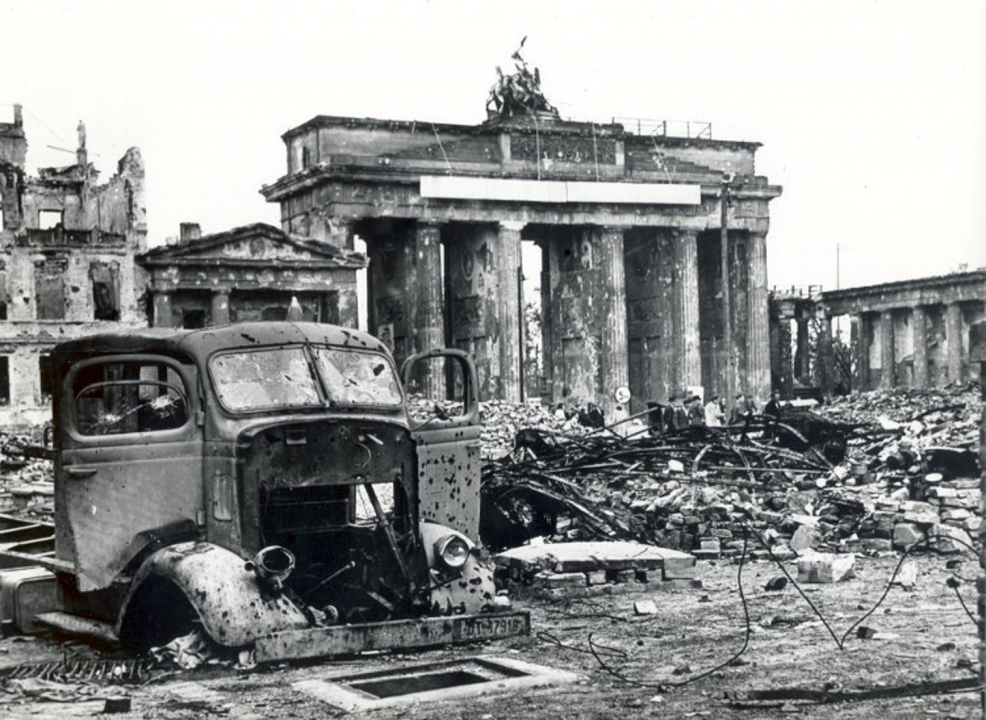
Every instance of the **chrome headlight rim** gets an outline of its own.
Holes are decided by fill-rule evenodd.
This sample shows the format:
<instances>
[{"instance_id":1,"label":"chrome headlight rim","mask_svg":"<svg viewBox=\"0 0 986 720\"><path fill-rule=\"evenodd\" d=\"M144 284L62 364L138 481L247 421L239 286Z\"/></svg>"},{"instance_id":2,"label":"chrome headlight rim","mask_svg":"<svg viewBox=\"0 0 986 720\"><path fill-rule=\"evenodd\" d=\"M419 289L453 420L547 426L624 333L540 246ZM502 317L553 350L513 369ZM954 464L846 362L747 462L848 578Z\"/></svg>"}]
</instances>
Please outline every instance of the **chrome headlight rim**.
<instances>
[{"instance_id":1,"label":"chrome headlight rim","mask_svg":"<svg viewBox=\"0 0 986 720\"><path fill-rule=\"evenodd\" d=\"M452 570L460 570L467 562L472 550L472 545L466 537L457 533L450 533L437 540L434 544L435 558L446 568Z\"/></svg>"}]
</instances>

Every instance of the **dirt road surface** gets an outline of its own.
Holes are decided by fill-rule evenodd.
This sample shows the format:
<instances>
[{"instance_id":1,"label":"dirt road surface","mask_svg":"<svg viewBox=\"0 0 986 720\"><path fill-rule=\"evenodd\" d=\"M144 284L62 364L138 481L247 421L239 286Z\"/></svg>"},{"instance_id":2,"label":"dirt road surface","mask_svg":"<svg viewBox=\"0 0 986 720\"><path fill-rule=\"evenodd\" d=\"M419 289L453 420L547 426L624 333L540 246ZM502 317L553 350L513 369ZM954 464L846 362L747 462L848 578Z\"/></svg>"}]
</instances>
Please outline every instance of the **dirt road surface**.
<instances>
[{"instance_id":1,"label":"dirt road surface","mask_svg":"<svg viewBox=\"0 0 986 720\"><path fill-rule=\"evenodd\" d=\"M841 650L819 618L789 582L779 593L764 590L768 581L783 574L769 559L746 562L741 578L751 626L748 647L738 660L709 676L674 687L730 659L743 646L747 628L737 583L737 562L701 561L698 569L704 588L648 590L638 584L588 598L515 600L515 607L531 609L532 636L457 648L245 670L216 667L161 676L141 686L70 683L35 684L10 681L10 667L23 663L101 657L86 645L60 643L50 638L0 640L0 674L6 679L0 699L0 715L10 718L90 717L103 711L106 696L129 696L132 709L113 717L178 719L207 717L320 719L347 715L294 684L351 673L483 655L517 659L579 674L575 683L509 692L493 690L462 700L410 704L354 713L365 717L466 719L671 717L678 718L980 718L980 695L973 691L819 704L802 700L739 703L739 694L759 690L799 689L850 693L883 689L890 693L901 685L969 679L979 670L976 627L945 580L955 575L971 580L977 571L973 557L967 553L959 565L947 570L944 555L914 556L918 581L912 592L894 585L879 608L861 624L878 634L865 640L852 631ZM855 577L837 584L801 586L839 638L882 596L900 556L857 557ZM969 581L958 588L971 612L975 613L975 585ZM634 601L653 599L657 614L636 615ZM590 636L599 659L591 653ZM795 576L795 563L786 564Z\"/></svg>"}]
</instances>

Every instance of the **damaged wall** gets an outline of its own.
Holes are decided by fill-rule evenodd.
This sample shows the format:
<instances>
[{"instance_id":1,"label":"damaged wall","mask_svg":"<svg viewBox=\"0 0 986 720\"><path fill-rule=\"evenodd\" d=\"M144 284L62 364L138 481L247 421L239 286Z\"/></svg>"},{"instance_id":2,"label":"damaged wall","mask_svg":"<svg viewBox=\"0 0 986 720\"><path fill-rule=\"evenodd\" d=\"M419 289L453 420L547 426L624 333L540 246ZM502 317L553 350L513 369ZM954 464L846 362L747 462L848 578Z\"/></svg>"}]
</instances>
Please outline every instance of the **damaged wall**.
<instances>
[{"instance_id":1,"label":"damaged wall","mask_svg":"<svg viewBox=\"0 0 986 720\"><path fill-rule=\"evenodd\" d=\"M103 184L98 183L99 173L87 159L84 127L80 122L77 163L63 167L39 169L37 178L26 175L24 167L27 149L20 108L15 108L14 123L0 124L0 205L3 209L3 225L0 231L0 355L7 369L7 387L0 387L0 397L8 400L0 409L0 423L8 425L36 424L50 419L46 357L55 343L95 332L144 325L145 315L141 297L144 285L142 271L134 263L135 255L146 248L146 222L144 200L144 168L138 148L131 148L119 162L118 172Z\"/></svg>"}]
</instances>

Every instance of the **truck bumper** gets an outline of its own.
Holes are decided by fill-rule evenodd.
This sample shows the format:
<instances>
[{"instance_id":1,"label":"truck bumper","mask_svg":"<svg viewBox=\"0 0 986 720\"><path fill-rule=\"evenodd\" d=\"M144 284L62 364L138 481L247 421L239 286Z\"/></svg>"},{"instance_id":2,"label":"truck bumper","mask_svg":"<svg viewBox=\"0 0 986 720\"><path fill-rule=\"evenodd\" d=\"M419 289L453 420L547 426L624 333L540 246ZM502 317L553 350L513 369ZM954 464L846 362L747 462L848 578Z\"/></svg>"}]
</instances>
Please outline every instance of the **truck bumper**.
<instances>
[{"instance_id":1,"label":"truck bumper","mask_svg":"<svg viewBox=\"0 0 986 720\"><path fill-rule=\"evenodd\" d=\"M455 644L465 644L530 634L530 617L528 612L514 612L427 618L280 631L257 638L254 647L254 660L259 663L343 655L352 655L367 651L419 648Z\"/></svg>"}]
</instances>

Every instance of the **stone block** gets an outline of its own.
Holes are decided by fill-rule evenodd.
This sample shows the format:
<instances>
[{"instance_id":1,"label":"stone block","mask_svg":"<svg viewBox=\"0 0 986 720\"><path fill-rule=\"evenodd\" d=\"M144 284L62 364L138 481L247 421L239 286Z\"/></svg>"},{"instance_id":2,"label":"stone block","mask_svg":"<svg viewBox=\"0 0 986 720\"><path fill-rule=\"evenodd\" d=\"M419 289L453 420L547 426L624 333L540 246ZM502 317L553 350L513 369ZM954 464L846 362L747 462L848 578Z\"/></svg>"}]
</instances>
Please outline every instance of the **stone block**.
<instances>
[{"instance_id":1,"label":"stone block","mask_svg":"<svg viewBox=\"0 0 986 720\"><path fill-rule=\"evenodd\" d=\"M940 513L940 517L942 521L963 521L973 515L970 510L962 508L945 508Z\"/></svg>"},{"instance_id":2,"label":"stone block","mask_svg":"<svg viewBox=\"0 0 986 720\"><path fill-rule=\"evenodd\" d=\"M605 570L593 570L585 573L586 578L589 585L599 585L607 583L607 574Z\"/></svg>"},{"instance_id":3,"label":"stone block","mask_svg":"<svg viewBox=\"0 0 986 720\"><path fill-rule=\"evenodd\" d=\"M917 574L917 567L915 563L907 561L902 564L895 577L894 584L898 585L906 590L912 590L916 584Z\"/></svg>"},{"instance_id":4,"label":"stone block","mask_svg":"<svg viewBox=\"0 0 986 720\"><path fill-rule=\"evenodd\" d=\"M535 575L533 579L533 583L536 588L545 589L578 588L586 587L587 583L586 575L581 572L559 573L554 573L543 571Z\"/></svg>"},{"instance_id":5,"label":"stone block","mask_svg":"<svg viewBox=\"0 0 986 720\"><path fill-rule=\"evenodd\" d=\"M895 525L893 535L893 545L903 549L907 549L911 547L921 540L926 534L915 524L903 522Z\"/></svg>"},{"instance_id":6,"label":"stone block","mask_svg":"<svg viewBox=\"0 0 986 720\"><path fill-rule=\"evenodd\" d=\"M636 615L654 615L658 613L658 609L653 600L647 599L634 601L634 611Z\"/></svg>"},{"instance_id":7,"label":"stone block","mask_svg":"<svg viewBox=\"0 0 986 720\"><path fill-rule=\"evenodd\" d=\"M927 493L927 498L951 498L958 497L958 491L954 488L942 486L932 487L928 488Z\"/></svg>"},{"instance_id":8,"label":"stone block","mask_svg":"<svg viewBox=\"0 0 986 720\"><path fill-rule=\"evenodd\" d=\"M941 553L954 553L961 552L972 548L972 539L966 531L962 529L946 525L939 525L931 543L934 549Z\"/></svg>"},{"instance_id":9,"label":"stone block","mask_svg":"<svg viewBox=\"0 0 986 720\"><path fill-rule=\"evenodd\" d=\"M686 555L665 557L663 569L663 580L682 579L690 579L695 577L696 573L696 561L693 556Z\"/></svg>"},{"instance_id":10,"label":"stone block","mask_svg":"<svg viewBox=\"0 0 986 720\"><path fill-rule=\"evenodd\" d=\"M961 497L943 498L940 500L943 507L950 508L961 508L970 510L974 510L979 508L981 501L979 497Z\"/></svg>"},{"instance_id":11,"label":"stone block","mask_svg":"<svg viewBox=\"0 0 986 720\"><path fill-rule=\"evenodd\" d=\"M942 482L942 486L955 489L980 490L980 480L975 478L956 478L951 480Z\"/></svg>"},{"instance_id":12,"label":"stone block","mask_svg":"<svg viewBox=\"0 0 986 720\"><path fill-rule=\"evenodd\" d=\"M889 536L892 532L895 524L897 516L896 512L890 511L874 511L871 516L874 527L880 531L885 533Z\"/></svg>"},{"instance_id":13,"label":"stone block","mask_svg":"<svg viewBox=\"0 0 986 720\"><path fill-rule=\"evenodd\" d=\"M802 583L833 583L853 577L855 556L851 554L839 555L824 553L808 553L800 558L798 562L798 580Z\"/></svg>"},{"instance_id":14,"label":"stone block","mask_svg":"<svg viewBox=\"0 0 986 720\"><path fill-rule=\"evenodd\" d=\"M918 512L914 511L905 511L903 518L905 523L928 526L936 524L939 518L937 509L927 503L920 503L929 509Z\"/></svg>"},{"instance_id":15,"label":"stone block","mask_svg":"<svg viewBox=\"0 0 986 720\"><path fill-rule=\"evenodd\" d=\"M790 548L799 554L815 548L822 541L822 533L816 528L809 525L801 525L796 530L789 543Z\"/></svg>"},{"instance_id":16,"label":"stone block","mask_svg":"<svg viewBox=\"0 0 986 720\"><path fill-rule=\"evenodd\" d=\"M962 523L965 530L971 533L979 533L982 523L982 517L975 515L968 518Z\"/></svg>"},{"instance_id":17,"label":"stone block","mask_svg":"<svg viewBox=\"0 0 986 720\"><path fill-rule=\"evenodd\" d=\"M900 503L900 510L906 513L930 513L934 512L934 508L929 504L925 502L908 500Z\"/></svg>"},{"instance_id":18,"label":"stone block","mask_svg":"<svg viewBox=\"0 0 986 720\"><path fill-rule=\"evenodd\" d=\"M878 552L891 551L893 548L891 540L886 538L864 538L860 540L860 548L873 552Z\"/></svg>"}]
</instances>

